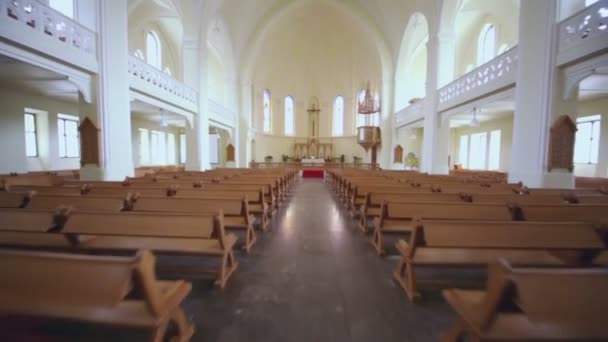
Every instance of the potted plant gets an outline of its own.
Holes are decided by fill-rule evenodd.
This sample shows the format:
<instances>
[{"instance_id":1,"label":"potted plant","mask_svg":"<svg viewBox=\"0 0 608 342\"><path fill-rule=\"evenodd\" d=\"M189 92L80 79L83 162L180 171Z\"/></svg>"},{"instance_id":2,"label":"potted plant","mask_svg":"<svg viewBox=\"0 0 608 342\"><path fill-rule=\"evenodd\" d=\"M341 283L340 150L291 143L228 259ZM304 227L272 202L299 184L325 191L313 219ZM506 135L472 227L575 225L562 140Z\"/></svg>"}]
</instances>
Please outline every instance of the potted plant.
<instances>
[{"instance_id":1,"label":"potted plant","mask_svg":"<svg viewBox=\"0 0 608 342\"><path fill-rule=\"evenodd\" d=\"M353 156L353 163L356 164L360 164L362 160L362 158L357 156Z\"/></svg>"},{"instance_id":2,"label":"potted plant","mask_svg":"<svg viewBox=\"0 0 608 342\"><path fill-rule=\"evenodd\" d=\"M345 156L343 153L340 157L340 163L342 163L342 165L345 161Z\"/></svg>"},{"instance_id":3,"label":"potted plant","mask_svg":"<svg viewBox=\"0 0 608 342\"><path fill-rule=\"evenodd\" d=\"M419 160L417 156L413 152L409 152L406 157L405 162L405 166L410 170L415 170L418 168L419 164Z\"/></svg>"},{"instance_id":4,"label":"potted plant","mask_svg":"<svg viewBox=\"0 0 608 342\"><path fill-rule=\"evenodd\" d=\"M274 158L270 155L266 155L264 159L266 163L272 163L273 159Z\"/></svg>"},{"instance_id":5,"label":"potted plant","mask_svg":"<svg viewBox=\"0 0 608 342\"><path fill-rule=\"evenodd\" d=\"M284 154L282 156L282 161L285 163L287 163L289 158L288 155Z\"/></svg>"}]
</instances>

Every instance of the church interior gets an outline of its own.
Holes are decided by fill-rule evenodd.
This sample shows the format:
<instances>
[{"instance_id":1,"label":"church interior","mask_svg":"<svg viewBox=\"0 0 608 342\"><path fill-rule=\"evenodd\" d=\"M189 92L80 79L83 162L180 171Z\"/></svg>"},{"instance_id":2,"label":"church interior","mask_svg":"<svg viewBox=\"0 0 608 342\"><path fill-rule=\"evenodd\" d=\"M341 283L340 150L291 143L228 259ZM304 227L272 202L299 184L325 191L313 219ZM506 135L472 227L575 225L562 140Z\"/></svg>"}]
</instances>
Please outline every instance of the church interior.
<instances>
[{"instance_id":1,"label":"church interior","mask_svg":"<svg viewBox=\"0 0 608 342\"><path fill-rule=\"evenodd\" d=\"M608 0L0 0L0 143L4 150L0 163L0 341L12 341L607 341L608 336L608 183Z\"/></svg>"}]
</instances>

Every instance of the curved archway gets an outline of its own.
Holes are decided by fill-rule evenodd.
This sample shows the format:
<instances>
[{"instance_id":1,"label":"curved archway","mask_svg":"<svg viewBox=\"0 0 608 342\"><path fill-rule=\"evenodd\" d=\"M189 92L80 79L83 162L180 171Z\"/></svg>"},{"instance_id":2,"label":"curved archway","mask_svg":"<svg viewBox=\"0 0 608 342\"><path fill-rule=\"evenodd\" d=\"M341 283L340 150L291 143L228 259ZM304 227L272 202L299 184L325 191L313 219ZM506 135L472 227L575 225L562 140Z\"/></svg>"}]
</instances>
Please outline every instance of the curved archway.
<instances>
[{"instance_id":1,"label":"curved archway","mask_svg":"<svg viewBox=\"0 0 608 342\"><path fill-rule=\"evenodd\" d=\"M426 95L427 60L427 50L426 45L428 41L429 31L428 23L425 16L421 12L417 12L411 15L403 36L399 54L396 72L395 83L395 110L397 111L407 106L409 101L418 98L422 98Z\"/></svg>"}]
</instances>

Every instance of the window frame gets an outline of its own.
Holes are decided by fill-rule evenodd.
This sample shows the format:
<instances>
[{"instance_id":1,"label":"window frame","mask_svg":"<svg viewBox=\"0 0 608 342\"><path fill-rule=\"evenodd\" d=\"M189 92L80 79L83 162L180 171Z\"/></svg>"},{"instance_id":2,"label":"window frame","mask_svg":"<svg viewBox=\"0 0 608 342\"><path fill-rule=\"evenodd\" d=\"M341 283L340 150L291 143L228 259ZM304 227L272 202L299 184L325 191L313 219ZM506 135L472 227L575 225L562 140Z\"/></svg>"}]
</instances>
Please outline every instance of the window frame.
<instances>
[{"instance_id":1,"label":"window frame","mask_svg":"<svg viewBox=\"0 0 608 342\"><path fill-rule=\"evenodd\" d=\"M263 93L263 124L262 131L266 134L272 134L272 99L270 91L266 88ZM268 104L265 102L268 101Z\"/></svg>"},{"instance_id":2,"label":"window frame","mask_svg":"<svg viewBox=\"0 0 608 342\"><path fill-rule=\"evenodd\" d=\"M477 65L479 66L484 64L490 61L496 57L497 31L496 25L492 23L486 23L483 27L478 38L477 55ZM493 35L493 46L487 46L490 31Z\"/></svg>"},{"instance_id":3,"label":"window frame","mask_svg":"<svg viewBox=\"0 0 608 342\"><path fill-rule=\"evenodd\" d=\"M180 148L179 155L180 161L179 159L180 164L186 164L187 158L187 137L185 133L180 133L179 136L179 140Z\"/></svg>"},{"instance_id":4,"label":"window frame","mask_svg":"<svg viewBox=\"0 0 608 342\"><path fill-rule=\"evenodd\" d=\"M333 105L332 128L332 136L338 137L343 136L345 132L344 128L345 124L345 100L343 96L339 95L334 99ZM337 111L339 99L341 102L341 111L339 112ZM337 122L338 115L339 113L340 122Z\"/></svg>"},{"instance_id":5,"label":"window frame","mask_svg":"<svg viewBox=\"0 0 608 342\"><path fill-rule=\"evenodd\" d=\"M31 116L33 119L33 127L34 127L33 131L28 131L26 126L24 122L24 129L26 145L26 154L26 158L38 158L39 156L38 135L38 128L37 115L33 113L29 112L25 112L24 115L24 119L25 121L25 117ZM28 155L27 142L27 135L29 134L33 134L34 138L34 142L35 154L33 155Z\"/></svg>"},{"instance_id":6,"label":"window frame","mask_svg":"<svg viewBox=\"0 0 608 342\"><path fill-rule=\"evenodd\" d=\"M163 53L160 37L157 32L153 30L149 30L146 34L146 63L162 71L162 65L163 67L162 58L162 51ZM150 41L149 37L153 37L152 38L156 45L155 51L156 50L157 63L151 63L150 56L151 47L150 46Z\"/></svg>"},{"instance_id":7,"label":"window frame","mask_svg":"<svg viewBox=\"0 0 608 342\"><path fill-rule=\"evenodd\" d=\"M580 126L585 125L590 125L589 143L588 149L585 156L587 161L579 161L576 154L577 148L577 143L581 143L579 139L575 139L575 145L573 159L573 163L578 164L597 165L599 161L599 146L601 138L601 122L602 118L601 114L596 114L594 115L589 115L577 118L576 122L577 132L582 132ZM597 142L594 140L593 133L596 126L598 130ZM597 150L596 158L592 158L594 150Z\"/></svg>"},{"instance_id":8,"label":"window frame","mask_svg":"<svg viewBox=\"0 0 608 342\"><path fill-rule=\"evenodd\" d=\"M293 96L290 95L285 97L284 102L284 135L287 136L295 136L295 102ZM291 127L288 127L287 122L288 124L288 119L287 121L288 115L288 100L291 104L291 114L290 112L291 120Z\"/></svg>"},{"instance_id":9,"label":"window frame","mask_svg":"<svg viewBox=\"0 0 608 342\"><path fill-rule=\"evenodd\" d=\"M58 139L63 139L63 143L64 151L61 151L60 144L58 144L59 152L59 158L68 159L80 158L81 154L80 147L80 137L78 128L80 124L79 120L75 117L64 115L59 114L57 118L57 131ZM77 151L77 155L73 156L68 155L68 138L66 126L67 121L76 123L76 131ZM63 138L59 134L59 126L63 123Z\"/></svg>"}]
</instances>

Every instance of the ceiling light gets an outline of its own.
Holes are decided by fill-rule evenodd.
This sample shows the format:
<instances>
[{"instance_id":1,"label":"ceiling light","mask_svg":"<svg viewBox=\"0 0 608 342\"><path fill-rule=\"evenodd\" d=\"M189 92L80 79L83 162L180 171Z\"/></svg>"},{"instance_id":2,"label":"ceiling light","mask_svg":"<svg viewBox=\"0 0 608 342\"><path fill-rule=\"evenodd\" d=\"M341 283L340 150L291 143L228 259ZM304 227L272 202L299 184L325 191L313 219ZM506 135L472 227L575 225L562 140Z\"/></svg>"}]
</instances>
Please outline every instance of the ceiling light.
<instances>
[{"instance_id":1,"label":"ceiling light","mask_svg":"<svg viewBox=\"0 0 608 342\"><path fill-rule=\"evenodd\" d=\"M160 109L161 117L161 121L160 125L163 127L168 127L168 125L167 112L161 108Z\"/></svg>"},{"instance_id":2,"label":"ceiling light","mask_svg":"<svg viewBox=\"0 0 608 342\"><path fill-rule=\"evenodd\" d=\"M478 127L480 124L476 117L477 109L475 106L473 109L473 117L471 121L469 122L469 126L472 127Z\"/></svg>"}]
</instances>

